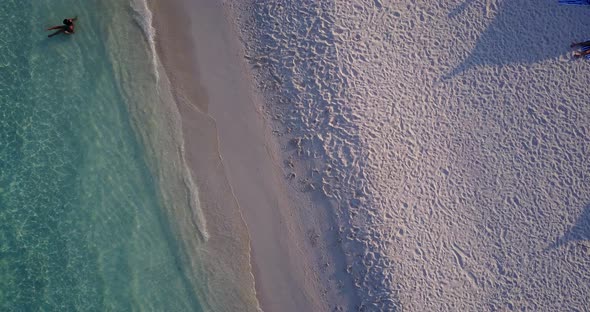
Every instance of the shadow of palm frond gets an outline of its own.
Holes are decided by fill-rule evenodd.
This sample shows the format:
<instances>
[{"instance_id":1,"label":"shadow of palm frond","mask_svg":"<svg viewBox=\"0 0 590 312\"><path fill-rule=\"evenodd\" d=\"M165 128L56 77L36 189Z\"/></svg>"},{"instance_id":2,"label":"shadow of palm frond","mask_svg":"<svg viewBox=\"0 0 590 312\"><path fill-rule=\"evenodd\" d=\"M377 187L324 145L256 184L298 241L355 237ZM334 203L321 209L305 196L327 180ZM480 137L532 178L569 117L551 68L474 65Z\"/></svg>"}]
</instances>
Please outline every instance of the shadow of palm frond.
<instances>
[{"instance_id":1,"label":"shadow of palm frond","mask_svg":"<svg viewBox=\"0 0 590 312\"><path fill-rule=\"evenodd\" d=\"M578 218L575 224L562 236L554 242L549 246L548 245L547 250L555 249L574 241L585 241L590 240L590 204L585 207L582 213Z\"/></svg>"},{"instance_id":2,"label":"shadow of palm frond","mask_svg":"<svg viewBox=\"0 0 590 312\"><path fill-rule=\"evenodd\" d=\"M588 16L590 8L582 7L559 6L556 0L545 0L541 1L529 0L523 0L515 1L506 0L498 2L497 11L493 20L477 40L474 48L462 63L444 77L450 78L474 67L489 65L524 64L536 63L546 59L556 58L567 52L569 45L572 41L590 38L590 20ZM448 15L452 18L463 11L472 1L467 0Z\"/></svg>"}]
</instances>

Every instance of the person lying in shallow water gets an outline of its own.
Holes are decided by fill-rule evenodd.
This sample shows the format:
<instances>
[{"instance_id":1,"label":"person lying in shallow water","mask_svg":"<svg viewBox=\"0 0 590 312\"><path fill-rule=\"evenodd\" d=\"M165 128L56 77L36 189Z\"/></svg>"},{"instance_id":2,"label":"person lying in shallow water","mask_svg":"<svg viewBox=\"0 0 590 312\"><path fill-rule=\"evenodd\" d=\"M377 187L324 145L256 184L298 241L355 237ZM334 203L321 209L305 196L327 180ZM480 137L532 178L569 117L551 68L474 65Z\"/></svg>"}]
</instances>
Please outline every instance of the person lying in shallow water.
<instances>
[{"instance_id":1,"label":"person lying in shallow water","mask_svg":"<svg viewBox=\"0 0 590 312\"><path fill-rule=\"evenodd\" d=\"M582 42L575 42L570 45L571 48L580 48L580 51L575 51L573 55L576 58L584 57L590 54L590 40Z\"/></svg>"},{"instance_id":2,"label":"person lying in shallow water","mask_svg":"<svg viewBox=\"0 0 590 312\"><path fill-rule=\"evenodd\" d=\"M63 21L63 25L55 26L49 28L46 30L56 30L57 28L57 31L47 36L51 37L61 33L69 34L73 34L75 31L74 27L74 23L77 19L77 17L73 17L75 18L64 19Z\"/></svg>"}]
</instances>

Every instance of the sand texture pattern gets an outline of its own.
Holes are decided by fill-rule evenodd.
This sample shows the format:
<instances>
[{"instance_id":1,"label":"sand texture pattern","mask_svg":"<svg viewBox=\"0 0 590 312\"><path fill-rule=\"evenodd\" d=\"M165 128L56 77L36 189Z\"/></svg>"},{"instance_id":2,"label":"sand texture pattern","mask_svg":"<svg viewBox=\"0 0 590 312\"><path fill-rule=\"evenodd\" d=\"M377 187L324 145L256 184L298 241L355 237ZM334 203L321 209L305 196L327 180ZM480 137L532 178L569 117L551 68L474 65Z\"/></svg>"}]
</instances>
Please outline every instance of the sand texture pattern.
<instances>
[{"instance_id":1,"label":"sand texture pattern","mask_svg":"<svg viewBox=\"0 0 590 312\"><path fill-rule=\"evenodd\" d=\"M588 155L590 144L590 103L586 85L590 78L588 63L573 60L568 47L572 41L585 39L590 33L587 8L559 7L555 1L530 1L472 0L462 1L370 0L336 1L261 1L231 4L239 19L247 55L260 90L266 98L265 113L283 147L286 178L303 190L318 192L337 203L334 212L350 272L361 300L358 309L365 311L504 311L523 310L546 311L584 311L590 304L590 162Z\"/></svg>"}]
</instances>

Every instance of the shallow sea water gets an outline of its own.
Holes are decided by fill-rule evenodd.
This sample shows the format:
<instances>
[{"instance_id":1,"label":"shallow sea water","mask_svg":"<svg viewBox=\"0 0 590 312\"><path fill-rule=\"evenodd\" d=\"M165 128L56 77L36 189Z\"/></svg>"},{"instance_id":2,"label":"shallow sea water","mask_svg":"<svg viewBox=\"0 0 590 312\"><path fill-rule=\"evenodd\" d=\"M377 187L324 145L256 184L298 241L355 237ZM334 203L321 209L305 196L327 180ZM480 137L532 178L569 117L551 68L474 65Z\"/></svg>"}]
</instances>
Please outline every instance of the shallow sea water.
<instances>
[{"instance_id":1,"label":"shallow sea water","mask_svg":"<svg viewBox=\"0 0 590 312\"><path fill-rule=\"evenodd\" d=\"M139 48L145 48L145 38L132 36L129 32L117 32L109 22L115 20L130 27L134 23L131 5L122 1L30 0L26 1L4 0L0 6L0 18L5 25L0 31L0 311L197 311L201 310L193 282L184 271L182 252L162 207L158 184L151 174L144 148L134 130L124 92L114 70L125 71L139 81L154 81L153 73L146 69L134 71L134 51L119 54L120 59L114 61L111 43L124 41ZM47 38L44 29L59 23L64 17L79 15L76 35Z\"/></svg>"}]
</instances>

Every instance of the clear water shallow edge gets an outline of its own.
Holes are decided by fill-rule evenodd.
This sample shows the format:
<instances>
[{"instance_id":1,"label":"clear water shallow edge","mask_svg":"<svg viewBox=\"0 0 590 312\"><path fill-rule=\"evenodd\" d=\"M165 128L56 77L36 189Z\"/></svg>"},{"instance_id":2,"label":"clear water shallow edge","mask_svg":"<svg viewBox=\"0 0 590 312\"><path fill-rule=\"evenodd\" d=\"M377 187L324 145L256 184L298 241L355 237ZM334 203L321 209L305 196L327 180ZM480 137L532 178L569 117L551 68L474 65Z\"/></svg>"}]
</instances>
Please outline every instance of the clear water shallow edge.
<instances>
[{"instance_id":1,"label":"clear water shallow edge","mask_svg":"<svg viewBox=\"0 0 590 312\"><path fill-rule=\"evenodd\" d=\"M201 305L195 291L195 281L187 276L181 249L163 208L158 182L150 172L150 160L146 158L146 150L137 132L139 118L130 118L129 98L139 95L128 91L135 88L125 83L142 84L146 89L154 79L153 72L145 67L145 60L135 60L134 50L146 49L145 38L133 35L126 27L138 33L130 3L116 0L100 1L4 0L0 6L0 18L5 25L0 31L0 311L200 311ZM79 15L78 33L73 36L57 36L48 40L43 29L60 22L65 16ZM111 46L124 41L128 46L124 48ZM145 120L147 128L153 121ZM123 80L133 76L133 82Z\"/></svg>"}]
</instances>

